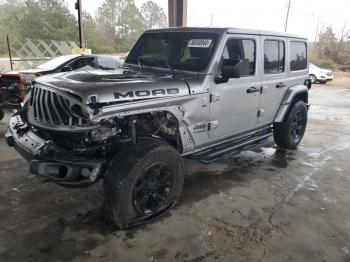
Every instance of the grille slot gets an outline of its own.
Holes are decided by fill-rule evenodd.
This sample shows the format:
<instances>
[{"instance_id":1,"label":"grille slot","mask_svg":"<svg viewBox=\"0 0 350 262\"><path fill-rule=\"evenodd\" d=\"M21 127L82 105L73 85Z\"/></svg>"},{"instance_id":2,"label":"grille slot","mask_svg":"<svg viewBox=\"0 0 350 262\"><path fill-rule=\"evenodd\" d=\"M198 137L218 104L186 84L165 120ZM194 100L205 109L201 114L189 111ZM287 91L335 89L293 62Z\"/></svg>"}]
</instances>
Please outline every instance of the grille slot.
<instances>
[{"instance_id":1,"label":"grille slot","mask_svg":"<svg viewBox=\"0 0 350 262\"><path fill-rule=\"evenodd\" d=\"M88 127L88 121L87 117L82 116L78 115L71 110L71 107L77 105L82 108L83 104L74 97L70 97L69 94L65 94L50 88L46 87L36 84L31 91L31 96L28 109L28 115L31 121L38 125L42 125L56 127L60 126L72 128L76 127L81 128Z\"/></svg>"}]
</instances>

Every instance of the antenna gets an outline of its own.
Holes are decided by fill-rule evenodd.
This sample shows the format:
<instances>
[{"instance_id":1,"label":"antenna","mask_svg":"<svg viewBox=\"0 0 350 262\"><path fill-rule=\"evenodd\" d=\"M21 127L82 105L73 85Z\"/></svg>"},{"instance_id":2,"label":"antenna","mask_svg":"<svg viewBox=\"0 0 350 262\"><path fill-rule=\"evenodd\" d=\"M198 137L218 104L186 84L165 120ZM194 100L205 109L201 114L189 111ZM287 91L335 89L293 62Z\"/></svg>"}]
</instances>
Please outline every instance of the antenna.
<instances>
[{"instance_id":1,"label":"antenna","mask_svg":"<svg viewBox=\"0 0 350 262\"><path fill-rule=\"evenodd\" d=\"M285 30L286 33L287 29L287 28L289 16L289 12L291 5L291 0L288 0L287 15L286 15Z\"/></svg>"}]
</instances>

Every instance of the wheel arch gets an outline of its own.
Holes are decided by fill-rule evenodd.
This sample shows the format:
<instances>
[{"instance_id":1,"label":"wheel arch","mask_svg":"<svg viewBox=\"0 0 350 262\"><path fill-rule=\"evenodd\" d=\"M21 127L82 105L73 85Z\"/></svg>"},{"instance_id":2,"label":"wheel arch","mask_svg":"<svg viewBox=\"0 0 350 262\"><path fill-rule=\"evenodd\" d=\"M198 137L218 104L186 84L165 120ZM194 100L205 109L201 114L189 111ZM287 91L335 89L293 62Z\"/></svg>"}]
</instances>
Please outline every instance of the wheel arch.
<instances>
[{"instance_id":1,"label":"wheel arch","mask_svg":"<svg viewBox=\"0 0 350 262\"><path fill-rule=\"evenodd\" d=\"M189 148L193 148L194 144L193 138L191 134L188 129L188 124L185 117L185 112L183 108L179 105L170 106L151 108L136 110L117 112L100 116L94 119L95 123L105 118L116 117L131 117L135 116L138 117L144 115L151 115L155 113L164 113L169 114L175 119L177 124L176 136L177 144L171 143L180 153ZM163 139L166 140L168 139Z\"/></svg>"},{"instance_id":2,"label":"wheel arch","mask_svg":"<svg viewBox=\"0 0 350 262\"><path fill-rule=\"evenodd\" d=\"M170 144L177 150L181 153L183 150L183 143L181 137L181 133L180 129L181 123L181 119L179 119L175 112L170 110L163 109L161 110L154 110L147 112L136 114L134 116L142 117L142 115L147 116L145 115L152 116L152 114L155 114L154 118L157 118L158 115L161 114L169 115L176 123L174 127L172 127L176 130L174 134L167 135L164 133L160 136L162 139ZM154 131L156 130L160 130L163 128L167 128L163 126L161 122L155 121L154 125L155 129Z\"/></svg>"},{"instance_id":3,"label":"wheel arch","mask_svg":"<svg viewBox=\"0 0 350 262\"><path fill-rule=\"evenodd\" d=\"M284 96L281 104L277 112L274 122L279 123L279 122L283 122L291 106L297 101L303 101L307 106L308 108L308 88L304 85L297 85L289 88Z\"/></svg>"}]
</instances>

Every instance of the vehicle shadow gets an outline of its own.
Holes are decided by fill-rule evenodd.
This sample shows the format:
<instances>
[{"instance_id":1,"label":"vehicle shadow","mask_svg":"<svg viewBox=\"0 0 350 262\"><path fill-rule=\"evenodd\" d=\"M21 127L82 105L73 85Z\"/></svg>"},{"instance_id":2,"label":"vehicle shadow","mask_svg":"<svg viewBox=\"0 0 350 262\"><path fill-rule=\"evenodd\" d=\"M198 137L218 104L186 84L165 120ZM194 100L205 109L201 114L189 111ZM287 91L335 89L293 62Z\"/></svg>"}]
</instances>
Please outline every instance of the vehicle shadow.
<instances>
[{"instance_id":1,"label":"vehicle shadow","mask_svg":"<svg viewBox=\"0 0 350 262\"><path fill-rule=\"evenodd\" d=\"M289 162L295 159L293 151L288 151L274 147L270 147L263 150L259 149L255 149L254 151L244 151L240 154L229 157L224 160L220 161L221 165L225 167L223 171L213 171L214 168L210 168L211 163L208 166L209 172L204 168L199 171L187 174L185 178L184 186L180 201L180 205L192 204L196 202L204 199L212 195L224 192L234 187L241 186L249 186L250 181L260 178L267 179L279 173L279 169L283 169L287 168ZM213 163L213 165L217 165L217 163Z\"/></svg>"}]
</instances>

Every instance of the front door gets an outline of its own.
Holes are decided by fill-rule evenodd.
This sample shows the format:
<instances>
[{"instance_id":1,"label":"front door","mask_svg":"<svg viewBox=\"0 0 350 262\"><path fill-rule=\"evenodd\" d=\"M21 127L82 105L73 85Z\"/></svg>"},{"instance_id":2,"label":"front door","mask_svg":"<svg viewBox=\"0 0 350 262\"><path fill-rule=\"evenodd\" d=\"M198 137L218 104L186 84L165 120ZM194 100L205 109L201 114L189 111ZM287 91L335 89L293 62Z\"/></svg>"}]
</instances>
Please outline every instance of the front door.
<instances>
[{"instance_id":1,"label":"front door","mask_svg":"<svg viewBox=\"0 0 350 262\"><path fill-rule=\"evenodd\" d=\"M212 83L211 88L210 121L209 136L216 139L238 134L253 129L257 127L257 119L260 91L259 78L257 70L257 50L259 50L259 36L228 35L224 49L222 53L221 59L237 59L241 60L242 66L241 78L233 78L224 83Z\"/></svg>"}]
</instances>

